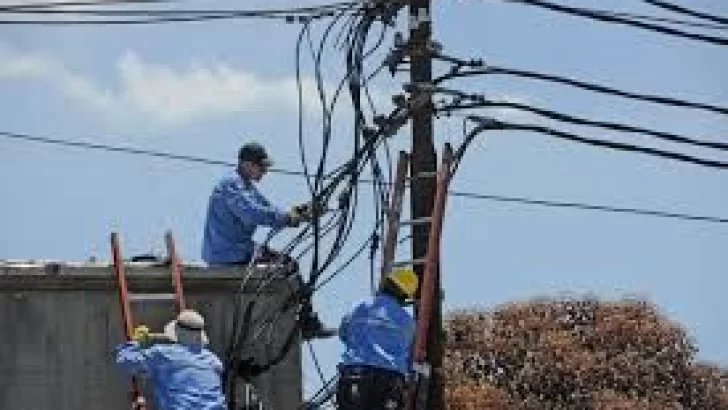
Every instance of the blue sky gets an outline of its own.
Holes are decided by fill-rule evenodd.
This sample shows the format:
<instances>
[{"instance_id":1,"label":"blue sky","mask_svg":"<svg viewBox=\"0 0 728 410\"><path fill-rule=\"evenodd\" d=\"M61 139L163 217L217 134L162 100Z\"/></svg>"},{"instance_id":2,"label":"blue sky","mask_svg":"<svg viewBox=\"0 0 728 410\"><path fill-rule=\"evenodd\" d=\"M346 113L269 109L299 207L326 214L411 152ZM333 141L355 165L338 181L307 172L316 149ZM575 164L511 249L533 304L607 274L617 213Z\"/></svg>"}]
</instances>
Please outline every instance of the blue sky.
<instances>
[{"instance_id":1,"label":"blue sky","mask_svg":"<svg viewBox=\"0 0 728 410\"><path fill-rule=\"evenodd\" d=\"M233 161L239 145L251 137L266 143L280 168L299 169L293 51L299 27L270 21L243 20L145 27L66 27L0 26L0 130L65 139L134 147ZM455 197L449 202L442 250L447 308L492 305L544 295L591 293L610 298L639 294L653 301L668 315L686 326L700 349L699 358L728 364L726 319L728 278L727 225L650 217L538 207ZM0 258L83 260L93 255L108 259L108 232L121 231L128 255L162 247L163 231L173 228L185 259L198 259L208 191L225 168L0 139L0 185L3 191L0 219ZM569 76L624 89L728 106L728 49L556 14L520 5L464 0L435 3L435 36L449 54L504 66ZM725 172L636 154L609 151L526 133L500 132L485 134L471 147L453 184L454 190L728 217ZM629 123L706 139L722 140L728 132L725 116L635 102L562 86L502 76L458 80L450 86L591 118ZM316 301L326 319L335 323L355 300L368 295L368 262L363 258L325 289ZM271 199L283 205L306 200L307 192L299 177L270 174L261 186ZM562 126L586 136L638 143L719 159L721 154L654 142L641 136ZM270 7L317 4L311 1L188 2L173 7ZM562 3L668 16L635 0L615 0L608 3L570 0ZM316 147L318 125L309 64L306 68L307 140ZM352 140L345 109L336 124L334 160L343 159ZM336 341L315 344L326 372L331 375L341 348ZM436 143L461 141L460 120L439 120ZM339 80L343 55L329 49L324 77L329 85ZM372 86L379 102L407 78L401 75L393 79L384 76ZM728 2L695 0L689 6L728 16ZM372 221L365 201L353 243L362 240ZM510 111L496 111L492 115L531 123L537 119ZM395 148L408 146L409 132L405 129L391 141ZM316 377L307 359L306 387L316 387Z\"/></svg>"}]
</instances>

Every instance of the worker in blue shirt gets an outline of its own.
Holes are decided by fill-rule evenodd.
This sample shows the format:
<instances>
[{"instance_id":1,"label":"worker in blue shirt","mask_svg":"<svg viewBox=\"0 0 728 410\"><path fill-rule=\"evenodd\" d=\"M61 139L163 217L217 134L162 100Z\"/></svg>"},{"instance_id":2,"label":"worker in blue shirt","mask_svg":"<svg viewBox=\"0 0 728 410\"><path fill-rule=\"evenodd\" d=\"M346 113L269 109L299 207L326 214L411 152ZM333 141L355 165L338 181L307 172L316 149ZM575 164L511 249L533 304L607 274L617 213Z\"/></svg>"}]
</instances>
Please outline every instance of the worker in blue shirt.
<instances>
[{"instance_id":1,"label":"worker in blue shirt","mask_svg":"<svg viewBox=\"0 0 728 410\"><path fill-rule=\"evenodd\" d=\"M265 226L275 229L298 226L302 222L312 217L312 209L307 206L294 207L287 212L271 204L256 188L255 183L259 182L267 172L272 163L262 145L253 142L243 145L238 152L238 164L235 170L226 174L215 186L209 199L202 248L202 259L210 265L247 265L253 258L257 246L253 239L257 226ZM273 255L274 251L263 249L263 257L270 258L284 255Z\"/></svg>"},{"instance_id":2,"label":"worker in blue shirt","mask_svg":"<svg viewBox=\"0 0 728 410\"><path fill-rule=\"evenodd\" d=\"M135 329L133 340L116 347L116 362L128 375L146 376L152 380L158 410L228 410L222 387L222 378L223 366L218 357L205 347L208 341L204 329L204 318L198 313L191 310L184 310L172 321L165 326L164 334L150 334L148 328L140 326Z\"/></svg>"},{"instance_id":3,"label":"worker in blue shirt","mask_svg":"<svg viewBox=\"0 0 728 410\"><path fill-rule=\"evenodd\" d=\"M202 250L202 258L209 266L246 265L253 260L264 262L273 262L289 267L288 273L294 276L300 290L304 288L304 282L300 274L297 262L289 256L272 250L267 247L258 247L254 241L253 236L258 226L266 226L275 229L286 227L295 227L313 218L315 212L314 205L306 204L292 207L289 211L284 211L270 203L256 188L255 183L259 182L267 172L272 163L264 147L255 141L243 145L238 152L238 164L235 171L227 174L216 184L210 197L207 211ZM303 339L326 338L335 336L336 332L325 327L313 310L309 298L303 298L298 313ZM252 377L256 375L244 374L243 377Z\"/></svg>"},{"instance_id":4,"label":"worker in blue shirt","mask_svg":"<svg viewBox=\"0 0 728 410\"><path fill-rule=\"evenodd\" d=\"M411 315L404 307L408 300L413 299L418 287L418 278L412 269L403 269L392 272L385 277L374 300L359 303L352 312L343 318L339 331L339 335L345 347L339 367L339 379L336 395L338 410L393 410L402 409L404 405L405 382L412 369L411 349L414 340L415 324Z\"/></svg>"}]
</instances>

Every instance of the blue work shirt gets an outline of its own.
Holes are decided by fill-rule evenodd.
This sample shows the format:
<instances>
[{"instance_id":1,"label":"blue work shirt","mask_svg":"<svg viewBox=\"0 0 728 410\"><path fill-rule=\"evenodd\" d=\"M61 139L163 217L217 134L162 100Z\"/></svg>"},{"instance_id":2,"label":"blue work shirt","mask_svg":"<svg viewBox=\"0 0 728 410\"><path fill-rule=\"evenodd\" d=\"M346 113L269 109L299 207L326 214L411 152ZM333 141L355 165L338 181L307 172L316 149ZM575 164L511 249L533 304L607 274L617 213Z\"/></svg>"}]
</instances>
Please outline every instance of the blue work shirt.
<instances>
[{"instance_id":1,"label":"blue work shirt","mask_svg":"<svg viewBox=\"0 0 728 410\"><path fill-rule=\"evenodd\" d=\"M221 265L237 263L247 263L252 259L255 247L253 236L257 227L261 225L276 228L282 227L286 221L286 213L271 204L256 188L252 182L242 177L235 171L224 176L215 186L209 199L202 249L202 260L211 265Z\"/></svg>"},{"instance_id":2,"label":"blue work shirt","mask_svg":"<svg viewBox=\"0 0 728 410\"><path fill-rule=\"evenodd\" d=\"M216 355L207 349L200 346L177 344L156 344L143 349L138 342L131 341L116 347L116 361L128 374L148 376L152 382L159 410L227 410L224 394L222 388L222 363Z\"/></svg>"},{"instance_id":3,"label":"blue work shirt","mask_svg":"<svg viewBox=\"0 0 728 410\"><path fill-rule=\"evenodd\" d=\"M411 315L398 303L396 299L388 295L379 294L373 300L359 303L350 314L343 318L339 331L339 336L345 346L341 366L353 366L362 365L390 370L406 375L411 372L411 350L414 338L415 324Z\"/></svg>"}]
</instances>

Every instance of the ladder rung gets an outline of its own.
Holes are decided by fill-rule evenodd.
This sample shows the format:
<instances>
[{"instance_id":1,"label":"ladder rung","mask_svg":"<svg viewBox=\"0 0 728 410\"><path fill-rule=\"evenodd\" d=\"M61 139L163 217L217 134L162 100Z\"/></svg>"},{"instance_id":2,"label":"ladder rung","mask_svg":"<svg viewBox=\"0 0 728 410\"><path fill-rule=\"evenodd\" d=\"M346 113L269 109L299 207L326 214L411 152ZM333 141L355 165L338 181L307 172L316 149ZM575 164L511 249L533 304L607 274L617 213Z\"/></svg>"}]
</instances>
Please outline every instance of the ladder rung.
<instances>
[{"instance_id":1,"label":"ladder rung","mask_svg":"<svg viewBox=\"0 0 728 410\"><path fill-rule=\"evenodd\" d=\"M432 219L431 217L420 217L422 218L417 218L415 219L402 221L400 222L400 226L416 225L426 224L430 223Z\"/></svg>"},{"instance_id":2,"label":"ladder rung","mask_svg":"<svg viewBox=\"0 0 728 410\"><path fill-rule=\"evenodd\" d=\"M405 179L409 181L416 179L421 179L434 178L438 175L438 171L427 171L423 172L420 172L414 175L410 176L409 176Z\"/></svg>"},{"instance_id":3,"label":"ladder rung","mask_svg":"<svg viewBox=\"0 0 728 410\"><path fill-rule=\"evenodd\" d=\"M129 301L135 302L144 301L160 301L175 300L176 296L174 293L133 293L135 294L129 293Z\"/></svg>"},{"instance_id":4,"label":"ladder rung","mask_svg":"<svg viewBox=\"0 0 728 410\"><path fill-rule=\"evenodd\" d=\"M422 265L426 262L426 258L419 258L421 259L416 259L404 261L401 261L392 263L392 268L398 268L407 266L411 266Z\"/></svg>"}]
</instances>

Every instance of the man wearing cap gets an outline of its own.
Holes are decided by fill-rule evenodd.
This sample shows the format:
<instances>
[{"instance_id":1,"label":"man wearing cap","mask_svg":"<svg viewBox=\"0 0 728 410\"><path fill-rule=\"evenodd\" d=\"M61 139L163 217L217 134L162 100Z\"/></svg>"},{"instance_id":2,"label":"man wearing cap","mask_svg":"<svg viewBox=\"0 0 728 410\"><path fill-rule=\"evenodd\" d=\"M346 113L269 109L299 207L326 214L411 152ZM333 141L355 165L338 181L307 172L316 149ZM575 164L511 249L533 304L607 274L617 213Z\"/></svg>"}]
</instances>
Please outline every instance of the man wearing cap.
<instances>
[{"instance_id":1,"label":"man wearing cap","mask_svg":"<svg viewBox=\"0 0 728 410\"><path fill-rule=\"evenodd\" d=\"M295 272L299 287L303 287L303 280L300 276L297 263L289 256L276 252L264 247L255 256L256 246L253 236L258 226L266 226L276 229L284 227L294 227L313 217L313 207L309 205L296 206L287 212L271 204L257 189L255 184L261 180L268 170L272 163L264 147L257 142L243 144L239 151L236 170L225 175L215 186L209 200L202 249L202 258L209 266L246 265L253 259L264 261L275 261L291 267L291 273ZM311 307L309 300L304 299L299 314L304 339L335 337L335 332L325 327Z\"/></svg>"},{"instance_id":2,"label":"man wearing cap","mask_svg":"<svg viewBox=\"0 0 728 410\"><path fill-rule=\"evenodd\" d=\"M413 299L418 287L418 278L412 269L401 269L391 273L384 278L375 299L358 303L351 313L343 318L339 331L339 336L345 347L341 362L338 367L340 375L336 394L337 406L338 410L366 410L377 409L398 410L404 408L404 395L406 379L412 369L411 348L414 340L415 326L413 318L404 308L408 300Z\"/></svg>"},{"instance_id":3,"label":"man wearing cap","mask_svg":"<svg viewBox=\"0 0 728 410\"><path fill-rule=\"evenodd\" d=\"M253 259L256 247L253 236L258 226L265 226L277 229L285 227L294 227L311 217L311 208L304 206L294 207L287 212L271 204L256 188L255 183L259 182L267 172L272 163L263 145L253 142L241 146L238 155L238 164L235 171L226 174L215 186L209 200L206 219L202 249L202 259L211 266L247 264ZM264 257L271 259L275 256L286 258L288 263L291 259L281 255L276 255L272 250L264 249Z\"/></svg>"},{"instance_id":4,"label":"man wearing cap","mask_svg":"<svg viewBox=\"0 0 728 410\"><path fill-rule=\"evenodd\" d=\"M153 384L158 410L227 410L222 384L223 365L217 356L205 347L208 342L204 329L204 319L200 314L192 310L183 310L174 321L167 324L162 335L149 333L149 329L144 326L137 327L134 331L133 340L116 347L116 363L129 375L148 376Z\"/></svg>"}]
</instances>

